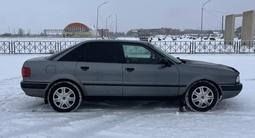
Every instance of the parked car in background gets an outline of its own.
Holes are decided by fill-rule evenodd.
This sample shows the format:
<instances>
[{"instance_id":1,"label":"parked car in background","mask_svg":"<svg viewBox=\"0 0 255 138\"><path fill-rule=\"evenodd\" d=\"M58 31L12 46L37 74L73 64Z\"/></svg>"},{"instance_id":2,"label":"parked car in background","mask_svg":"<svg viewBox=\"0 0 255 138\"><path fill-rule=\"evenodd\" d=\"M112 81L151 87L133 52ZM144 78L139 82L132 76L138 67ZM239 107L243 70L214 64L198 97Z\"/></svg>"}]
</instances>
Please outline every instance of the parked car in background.
<instances>
[{"instance_id":1,"label":"parked car in background","mask_svg":"<svg viewBox=\"0 0 255 138\"><path fill-rule=\"evenodd\" d=\"M111 40L93 40L78 44L52 56L35 58L25 61L22 70L23 79L21 83L21 87L27 95L31 96L44 98L54 110L61 112L66 112L75 111L80 105L85 97L176 97L181 97L183 102L190 110L202 112L208 111L215 107L220 100L230 98L239 94L242 88L240 81L239 73L236 69L227 66L204 62L188 60L176 58L170 55L150 44L146 42Z\"/></svg>"},{"instance_id":2,"label":"parked car in background","mask_svg":"<svg viewBox=\"0 0 255 138\"><path fill-rule=\"evenodd\" d=\"M211 36L210 41L216 41L216 38L212 37Z\"/></svg>"}]
</instances>

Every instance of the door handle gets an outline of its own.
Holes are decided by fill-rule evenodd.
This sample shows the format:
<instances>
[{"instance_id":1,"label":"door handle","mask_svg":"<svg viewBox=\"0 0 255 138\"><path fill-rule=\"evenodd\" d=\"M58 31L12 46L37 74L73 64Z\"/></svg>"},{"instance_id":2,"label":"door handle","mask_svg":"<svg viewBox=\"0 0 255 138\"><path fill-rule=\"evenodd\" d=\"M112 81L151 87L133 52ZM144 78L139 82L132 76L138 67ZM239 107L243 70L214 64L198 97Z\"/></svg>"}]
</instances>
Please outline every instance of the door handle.
<instances>
[{"instance_id":1,"label":"door handle","mask_svg":"<svg viewBox=\"0 0 255 138\"><path fill-rule=\"evenodd\" d=\"M126 71L128 72L132 72L136 69L134 68L126 68Z\"/></svg>"},{"instance_id":2,"label":"door handle","mask_svg":"<svg viewBox=\"0 0 255 138\"><path fill-rule=\"evenodd\" d=\"M85 71L89 70L89 67L85 66L80 67L81 69L81 70Z\"/></svg>"}]
</instances>

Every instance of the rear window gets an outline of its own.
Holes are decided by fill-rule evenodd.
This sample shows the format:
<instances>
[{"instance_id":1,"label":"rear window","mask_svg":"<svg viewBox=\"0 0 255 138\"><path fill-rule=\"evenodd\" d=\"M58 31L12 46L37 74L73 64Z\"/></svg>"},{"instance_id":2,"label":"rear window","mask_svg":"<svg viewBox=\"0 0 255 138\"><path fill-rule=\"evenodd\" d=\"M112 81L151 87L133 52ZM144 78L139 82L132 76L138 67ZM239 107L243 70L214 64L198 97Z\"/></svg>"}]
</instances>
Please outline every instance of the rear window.
<instances>
[{"instance_id":1,"label":"rear window","mask_svg":"<svg viewBox=\"0 0 255 138\"><path fill-rule=\"evenodd\" d=\"M75 47L76 46L71 46L71 47L64 49L64 50L52 55L46 58L49 60L52 60L66 52Z\"/></svg>"},{"instance_id":2,"label":"rear window","mask_svg":"<svg viewBox=\"0 0 255 138\"><path fill-rule=\"evenodd\" d=\"M84 50L83 46L78 46L80 47L77 47L68 53L60 59L58 60L61 61L72 61L74 62L83 61L83 58Z\"/></svg>"}]
</instances>

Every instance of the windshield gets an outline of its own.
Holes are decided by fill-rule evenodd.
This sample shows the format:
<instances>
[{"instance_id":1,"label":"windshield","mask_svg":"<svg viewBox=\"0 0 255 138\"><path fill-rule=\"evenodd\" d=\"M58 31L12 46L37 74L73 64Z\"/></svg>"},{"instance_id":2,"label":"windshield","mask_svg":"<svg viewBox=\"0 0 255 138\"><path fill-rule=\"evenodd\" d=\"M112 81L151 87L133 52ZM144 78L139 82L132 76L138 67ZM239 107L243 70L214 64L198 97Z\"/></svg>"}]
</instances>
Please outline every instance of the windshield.
<instances>
[{"instance_id":1,"label":"windshield","mask_svg":"<svg viewBox=\"0 0 255 138\"><path fill-rule=\"evenodd\" d=\"M175 63L180 64L182 63L182 61L171 55L164 51L160 48L151 44L150 45L152 46L158 51L166 56L175 62Z\"/></svg>"}]
</instances>

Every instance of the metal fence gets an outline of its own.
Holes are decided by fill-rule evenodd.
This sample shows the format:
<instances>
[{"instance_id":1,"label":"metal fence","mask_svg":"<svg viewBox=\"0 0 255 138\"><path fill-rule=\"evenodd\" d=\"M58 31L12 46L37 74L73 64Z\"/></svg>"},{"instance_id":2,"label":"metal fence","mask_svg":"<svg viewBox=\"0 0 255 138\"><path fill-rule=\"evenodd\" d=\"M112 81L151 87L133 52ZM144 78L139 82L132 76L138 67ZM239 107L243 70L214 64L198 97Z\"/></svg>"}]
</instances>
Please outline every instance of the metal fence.
<instances>
[{"instance_id":1,"label":"metal fence","mask_svg":"<svg viewBox=\"0 0 255 138\"><path fill-rule=\"evenodd\" d=\"M255 53L255 41L234 41L226 43L223 41L152 41L151 43L154 45L171 54L234 54L251 53ZM47 54L57 52L76 44L82 42L80 41L0 41L0 54Z\"/></svg>"},{"instance_id":2,"label":"metal fence","mask_svg":"<svg viewBox=\"0 0 255 138\"><path fill-rule=\"evenodd\" d=\"M156 41L154 42L150 42L154 45L169 53L174 54L228 54L255 53L255 41L234 41L230 42L218 41Z\"/></svg>"},{"instance_id":3,"label":"metal fence","mask_svg":"<svg viewBox=\"0 0 255 138\"><path fill-rule=\"evenodd\" d=\"M60 51L74 45L78 43L80 43L80 41L0 41L0 54L48 54Z\"/></svg>"}]
</instances>

